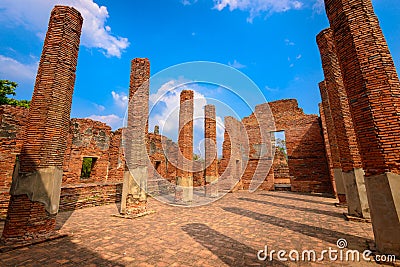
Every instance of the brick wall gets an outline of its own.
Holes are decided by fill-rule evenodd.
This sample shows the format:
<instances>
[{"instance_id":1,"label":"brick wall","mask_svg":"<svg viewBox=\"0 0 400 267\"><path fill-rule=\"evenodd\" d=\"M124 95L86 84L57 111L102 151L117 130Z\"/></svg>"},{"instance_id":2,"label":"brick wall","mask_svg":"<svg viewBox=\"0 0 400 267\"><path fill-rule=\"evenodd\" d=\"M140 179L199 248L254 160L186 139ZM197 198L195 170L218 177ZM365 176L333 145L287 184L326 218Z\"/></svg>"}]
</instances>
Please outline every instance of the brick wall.
<instances>
[{"instance_id":1,"label":"brick wall","mask_svg":"<svg viewBox=\"0 0 400 267\"><path fill-rule=\"evenodd\" d=\"M70 123L70 128L68 136L67 150L66 150L63 167L63 185L68 184L94 182L103 182L107 180L110 160L109 152L111 139L111 128L102 122L94 121L90 119L72 119ZM95 165L94 163L89 179L81 178L82 161L84 157L90 157L95 159ZM118 151L112 151L115 153L119 153L119 149ZM114 160L115 155L111 156Z\"/></svg>"},{"instance_id":2,"label":"brick wall","mask_svg":"<svg viewBox=\"0 0 400 267\"><path fill-rule=\"evenodd\" d=\"M7 105L0 105L0 160L1 164L0 171L0 218L5 218L6 216L10 197L9 192L11 185L13 173L17 155L21 153L23 142L23 136L29 110L26 108Z\"/></svg>"},{"instance_id":3,"label":"brick wall","mask_svg":"<svg viewBox=\"0 0 400 267\"><path fill-rule=\"evenodd\" d=\"M276 129L285 131L286 144L288 156L288 162L291 179L292 191L306 192L327 193L333 194L333 190L329 172L320 118L316 115L310 115L304 114L303 110L298 107L297 101L293 99L283 100L268 103L271 109L274 117Z\"/></svg>"}]
</instances>

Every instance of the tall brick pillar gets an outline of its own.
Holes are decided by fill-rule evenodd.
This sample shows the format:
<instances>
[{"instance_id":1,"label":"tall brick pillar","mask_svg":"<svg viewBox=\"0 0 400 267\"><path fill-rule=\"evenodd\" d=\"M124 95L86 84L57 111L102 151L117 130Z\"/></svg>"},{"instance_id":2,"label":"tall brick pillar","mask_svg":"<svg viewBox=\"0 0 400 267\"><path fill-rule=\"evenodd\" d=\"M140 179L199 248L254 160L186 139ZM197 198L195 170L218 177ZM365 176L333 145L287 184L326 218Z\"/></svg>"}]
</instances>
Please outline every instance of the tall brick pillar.
<instances>
[{"instance_id":1,"label":"tall brick pillar","mask_svg":"<svg viewBox=\"0 0 400 267\"><path fill-rule=\"evenodd\" d=\"M73 8L64 6L55 6L52 11L42 53L35 84L22 151L20 157L20 163L13 175L13 180L10 192L11 196L7 217L1 239L6 243L20 242L28 240L35 240L46 239L54 233L55 225L55 216L58 212L63 172L62 168L69 127L72 98L74 86L82 23L83 19L79 12Z\"/></svg>"},{"instance_id":2,"label":"tall brick pillar","mask_svg":"<svg viewBox=\"0 0 400 267\"><path fill-rule=\"evenodd\" d=\"M400 255L400 164L399 160L400 150L400 84L393 61L370 0L325 0L326 11L330 24L346 91L348 96L351 112L365 175L365 182L377 248L383 253Z\"/></svg>"},{"instance_id":3,"label":"tall brick pillar","mask_svg":"<svg viewBox=\"0 0 400 267\"><path fill-rule=\"evenodd\" d=\"M120 214L132 215L142 213L146 211L147 196L146 191L147 187L148 169L149 161L146 148L146 138L148 130L148 115L150 64L148 58L137 58L132 60L131 65L130 84L127 127L124 131L124 150L126 162L126 167L124 175Z\"/></svg>"},{"instance_id":4,"label":"tall brick pillar","mask_svg":"<svg viewBox=\"0 0 400 267\"><path fill-rule=\"evenodd\" d=\"M323 107L322 103L318 103L320 104L318 105L320 114L322 128L323 132L323 136L325 145L326 153L326 157L328 161L329 170L330 178L335 197L339 199L339 204L341 204L340 199L337 192L337 188L334 175L333 168L333 163L330 146L329 141L328 133L327 129L326 118Z\"/></svg>"},{"instance_id":5,"label":"tall brick pillar","mask_svg":"<svg viewBox=\"0 0 400 267\"><path fill-rule=\"evenodd\" d=\"M194 96L194 92L189 90L183 90L180 95L179 125L178 145L180 151L180 155L178 155L178 164L176 182L177 185L176 190L176 201L191 202L193 199L193 175L192 171L193 151L193 126L194 104L193 100Z\"/></svg>"},{"instance_id":6,"label":"tall brick pillar","mask_svg":"<svg viewBox=\"0 0 400 267\"><path fill-rule=\"evenodd\" d=\"M364 173L361 162L361 158L354 128L353 121L351 117L349 104L347 94L345 90L338 60L332 36L332 30L329 28L322 31L317 37L317 41L320 51L325 78L326 90L325 97L328 97L329 107L332 118L333 126L331 131L336 137L340 158L341 169L346 196L349 215L364 218L370 218L370 214L367 196L364 179Z\"/></svg>"},{"instance_id":7,"label":"tall brick pillar","mask_svg":"<svg viewBox=\"0 0 400 267\"><path fill-rule=\"evenodd\" d=\"M217 147L216 145L217 135L216 111L214 105L207 105L204 107L205 117L205 123L204 127L205 131L205 162L206 166L205 173L206 196L213 197L218 197L218 189L217 185L218 175Z\"/></svg>"},{"instance_id":8,"label":"tall brick pillar","mask_svg":"<svg viewBox=\"0 0 400 267\"><path fill-rule=\"evenodd\" d=\"M346 204L346 193L342 174L340 158L340 154L337 140L336 136L335 125L333 117L331 111L330 103L327 89L325 80L324 82L319 83L319 87L321 95L323 111L325 118L326 125L329 145L330 149L330 154L332 162L333 173L339 202L341 204Z\"/></svg>"}]
</instances>

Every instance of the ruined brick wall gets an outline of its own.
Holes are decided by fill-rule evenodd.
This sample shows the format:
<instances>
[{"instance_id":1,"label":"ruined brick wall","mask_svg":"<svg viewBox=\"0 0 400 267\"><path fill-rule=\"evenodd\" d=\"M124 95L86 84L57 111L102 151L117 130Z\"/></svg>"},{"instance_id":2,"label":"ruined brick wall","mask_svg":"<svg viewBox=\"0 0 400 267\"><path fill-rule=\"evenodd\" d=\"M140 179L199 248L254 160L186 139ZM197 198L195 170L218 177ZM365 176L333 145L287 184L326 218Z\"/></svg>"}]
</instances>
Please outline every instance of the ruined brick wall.
<instances>
[{"instance_id":1,"label":"ruined brick wall","mask_svg":"<svg viewBox=\"0 0 400 267\"><path fill-rule=\"evenodd\" d=\"M291 179L292 191L305 192L328 193L333 194L333 191L328 166L320 118L316 115L310 115L304 114L303 110L299 108L296 100L292 99L282 100L268 103L274 115L276 130L285 130L286 145L288 156L288 162Z\"/></svg>"},{"instance_id":2,"label":"ruined brick wall","mask_svg":"<svg viewBox=\"0 0 400 267\"><path fill-rule=\"evenodd\" d=\"M0 105L0 160L1 164L0 171L0 218L5 219L10 197L9 192L11 185L13 172L17 157L21 152L23 141L23 136L29 110L26 108L7 105Z\"/></svg>"},{"instance_id":3,"label":"ruined brick wall","mask_svg":"<svg viewBox=\"0 0 400 267\"><path fill-rule=\"evenodd\" d=\"M225 117L224 122L225 128L223 145L222 150L222 154L223 154L218 166L219 174L219 180L224 184L229 187L234 191L243 189L243 181L241 178L243 175L245 167L247 166L249 149L246 131L244 126L241 122L236 119L232 117Z\"/></svg>"},{"instance_id":4,"label":"ruined brick wall","mask_svg":"<svg viewBox=\"0 0 400 267\"><path fill-rule=\"evenodd\" d=\"M148 133L147 138L148 138L147 147L149 157L151 162L154 167L155 171L163 178L167 179L171 183L175 184L176 172L176 158L168 158L168 156L175 157L177 152L178 146L171 140L166 137L159 134Z\"/></svg>"},{"instance_id":5,"label":"ruined brick wall","mask_svg":"<svg viewBox=\"0 0 400 267\"><path fill-rule=\"evenodd\" d=\"M257 168L263 167L268 168L268 162L260 162L260 153L263 145L262 144L260 127L259 122L256 117L254 113L247 117L243 118L242 123L244 124L247 134L249 142L249 149L248 162L242 177L243 189L249 189L251 181L252 180ZM263 190L274 190L274 172L273 167L269 169L264 171L265 175L264 180L259 188ZM269 145L265 145L266 148Z\"/></svg>"},{"instance_id":6,"label":"ruined brick wall","mask_svg":"<svg viewBox=\"0 0 400 267\"><path fill-rule=\"evenodd\" d=\"M122 139L122 129L119 129L111 133L110 138L110 145L108 153L109 155L109 166L108 173L107 182L122 182L125 168L125 159L123 154Z\"/></svg>"},{"instance_id":7,"label":"ruined brick wall","mask_svg":"<svg viewBox=\"0 0 400 267\"><path fill-rule=\"evenodd\" d=\"M63 170L63 185L68 184L94 182L102 182L106 181L108 177L109 159L109 152L111 137L111 128L102 122L94 121L90 119L72 119L70 123L70 129L68 137L68 142L67 149L65 154ZM81 178L82 162L84 157L90 157L96 159L91 171L90 178Z\"/></svg>"},{"instance_id":8,"label":"ruined brick wall","mask_svg":"<svg viewBox=\"0 0 400 267\"><path fill-rule=\"evenodd\" d=\"M64 185L61 192L60 203L60 211L72 211L78 209L89 207L111 204L116 203L121 201L122 183L116 183L108 182L106 183L95 183L68 185Z\"/></svg>"}]
</instances>

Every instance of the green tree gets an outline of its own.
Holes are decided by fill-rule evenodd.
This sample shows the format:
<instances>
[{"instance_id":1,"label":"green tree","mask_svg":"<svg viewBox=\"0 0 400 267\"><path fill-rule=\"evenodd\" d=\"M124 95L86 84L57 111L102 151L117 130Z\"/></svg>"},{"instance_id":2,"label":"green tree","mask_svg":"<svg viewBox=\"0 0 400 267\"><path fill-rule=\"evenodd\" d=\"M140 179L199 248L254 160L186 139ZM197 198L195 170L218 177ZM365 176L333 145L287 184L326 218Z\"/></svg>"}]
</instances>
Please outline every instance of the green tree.
<instances>
[{"instance_id":1,"label":"green tree","mask_svg":"<svg viewBox=\"0 0 400 267\"><path fill-rule=\"evenodd\" d=\"M9 95L13 96L17 95L15 91L18 85L17 83L12 81L6 80L0 80L0 105L6 104L10 105L19 106L25 107L29 109L30 101L26 100L18 100L11 98L8 97Z\"/></svg>"}]
</instances>

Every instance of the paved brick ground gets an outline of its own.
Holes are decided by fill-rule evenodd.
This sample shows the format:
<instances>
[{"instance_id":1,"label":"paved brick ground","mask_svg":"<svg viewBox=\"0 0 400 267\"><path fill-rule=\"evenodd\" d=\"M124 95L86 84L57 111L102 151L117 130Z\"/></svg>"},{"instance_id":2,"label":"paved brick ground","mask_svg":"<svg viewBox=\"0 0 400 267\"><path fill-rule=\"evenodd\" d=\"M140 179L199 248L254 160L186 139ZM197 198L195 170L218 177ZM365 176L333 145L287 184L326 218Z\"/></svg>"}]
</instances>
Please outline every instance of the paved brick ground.
<instances>
[{"instance_id":1,"label":"paved brick ground","mask_svg":"<svg viewBox=\"0 0 400 267\"><path fill-rule=\"evenodd\" d=\"M334 207L335 199L284 192L259 192L252 194L245 192L238 192L227 196L211 205L194 208L173 207L162 204L150 198L149 205L157 213L133 220L119 218L110 216L117 213L117 205L111 205L61 213L58 217L58 225L62 233L67 233L68 237L0 254L0 266L186 266L293 266L336 265L326 259L322 262L300 262L258 261L256 253L267 245L270 250L314 249L317 253L330 247L337 249L336 241L340 238L345 238L348 243L348 249L367 250L367 241L373 239L371 224L346 221L342 214L346 209ZM373 265L365 262L355 263L340 262L338 265L358 266Z\"/></svg>"}]
</instances>

